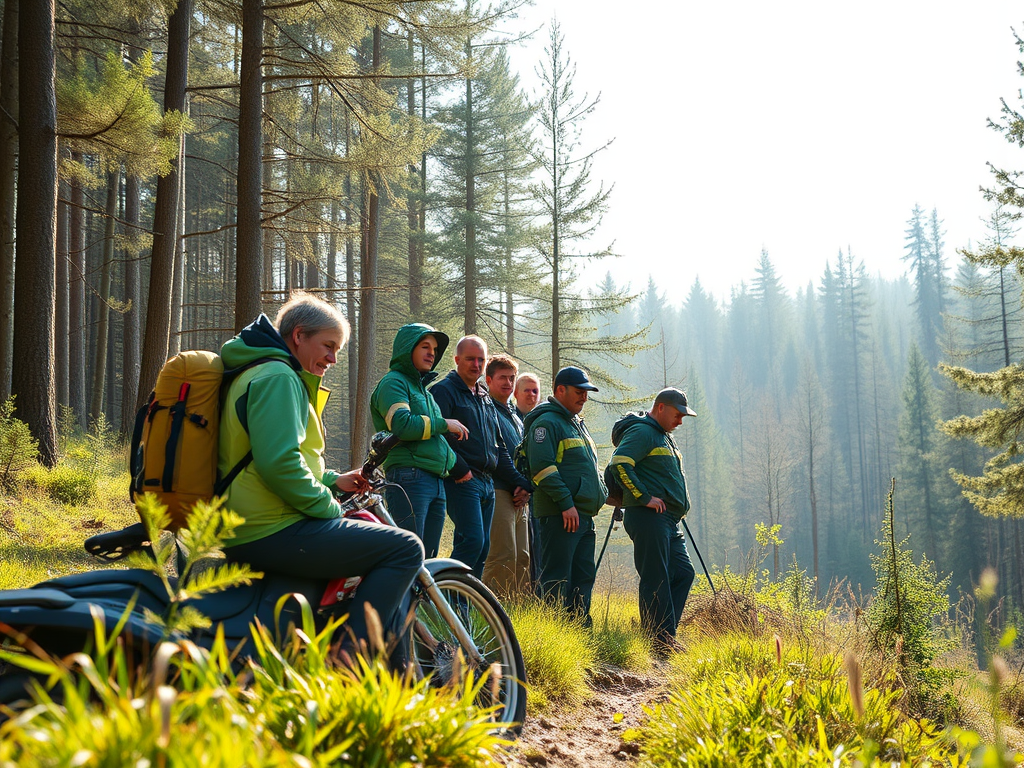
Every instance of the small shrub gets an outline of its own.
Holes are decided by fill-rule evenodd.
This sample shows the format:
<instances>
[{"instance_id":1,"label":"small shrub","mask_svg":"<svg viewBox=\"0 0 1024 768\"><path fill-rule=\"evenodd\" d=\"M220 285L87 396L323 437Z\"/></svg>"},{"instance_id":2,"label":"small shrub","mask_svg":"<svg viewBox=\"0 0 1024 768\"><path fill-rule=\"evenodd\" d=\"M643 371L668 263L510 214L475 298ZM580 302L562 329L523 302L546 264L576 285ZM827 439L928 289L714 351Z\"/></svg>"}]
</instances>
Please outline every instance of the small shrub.
<instances>
[{"instance_id":1,"label":"small shrub","mask_svg":"<svg viewBox=\"0 0 1024 768\"><path fill-rule=\"evenodd\" d=\"M36 465L38 454L38 442L32 437L28 425L13 416L15 409L15 397L11 396L0 404L0 492L9 493L15 492L22 474Z\"/></svg>"},{"instance_id":2,"label":"small shrub","mask_svg":"<svg viewBox=\"0 0 1024 768\"><path fill-rule=\"evenodd\" d=\"M587 682L589 671L595 667L597 659L591 634L580 622L571 620L561 608L538 600L526 600L520 603L507 606L520 644L527 672L531 706L544 709L556 703L574 705L582 702L588 691Z\"/></svg>"},{"instance_id":3,"label":"small shrub","mask_svg":"<svg viewBox=\"0 0 1024 768\"><path fill-rule=\"evenodd\" d=\"M41 478L43 487L50 498L60 503L75 505L87 503L96 492L97 482L94 474L65 464L59 464L43 474Z\"/></svg>"},{"instance_id":4,"label":"small shrub","mask_svg":"<svg viewBox=\"0 0 1024 768\"><path fill-rule=\"evenodd\" d=\"M878 649L892 652L901 650L901 662L920 668L928 666L949 644L935 626L947 616L950 606L948 595L949 576L940 579L933 563L922 556L920 563L914 561L913 552L906 546L909 536L897 542L894 531L893 481L887 500L880 540L876 540L880 553L872 556L872 566L876 575L875 593L867 611L866 620Z\"/></svg>"},{"instance_id":5,"label":"small shrub","mask_svg":"<svg viewBox=\"0 0 1024 768\"><path fill-rule=\"evenodd\" d=\"M594 618L592 640L598 663L638 672L648 671L652 668L651 644L640 626L638 605L635 596L618 593L605 595L595 598L591 613Z\"/></svg>"},{"instance_id":6,"label":"small shrub","mask_svg":"<svg viewBox=\"0 0 1024 768\"><path fill-rule=\"evenodd\" d=\"M807 679L777 668L764 676L724 670L671 693L666 703L650 711L651 718L640 730L627 734L641 742L646 765L708 765L733 766L794 765L854 765L858 759L871 765L876 756L884 760L913 760L916 765L924 757L943 762L952 751L939 728L929 722L907 719L896 705L903 692L869 689L863 695L863 716L855 712L845 676L839 674L819 680Z\"/></svg>"}]
</instances>

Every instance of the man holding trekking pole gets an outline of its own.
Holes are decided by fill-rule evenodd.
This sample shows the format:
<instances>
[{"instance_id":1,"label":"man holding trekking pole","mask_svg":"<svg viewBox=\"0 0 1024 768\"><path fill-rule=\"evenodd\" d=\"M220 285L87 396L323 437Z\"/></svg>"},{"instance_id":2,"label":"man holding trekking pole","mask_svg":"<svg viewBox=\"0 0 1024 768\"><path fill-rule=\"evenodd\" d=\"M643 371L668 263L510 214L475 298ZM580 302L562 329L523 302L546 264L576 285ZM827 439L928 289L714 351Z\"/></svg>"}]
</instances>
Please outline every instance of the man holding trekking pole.
<instances>
[{"instance_id":1,"label":"man holding trekking pole","mask_svg":"<svg viewBox=\"0 0 1024 768\"><path fill-rule=\"evenodd\" d=\"M624 528L634 544L634 563L640 578L639 597L641 623L656 643L656 652L663 654L680 648L675 635L695 574L679 524L691 506L682 467L682 457L671 436L686 415L697 416L688 406L685 393L675 388L666 388L658 394L650 411L644 415L630 414L619 419L613 427L612 438L615 449L607 472L622 489L621 505L624 509Z\"/></svg>"}]
</instances>

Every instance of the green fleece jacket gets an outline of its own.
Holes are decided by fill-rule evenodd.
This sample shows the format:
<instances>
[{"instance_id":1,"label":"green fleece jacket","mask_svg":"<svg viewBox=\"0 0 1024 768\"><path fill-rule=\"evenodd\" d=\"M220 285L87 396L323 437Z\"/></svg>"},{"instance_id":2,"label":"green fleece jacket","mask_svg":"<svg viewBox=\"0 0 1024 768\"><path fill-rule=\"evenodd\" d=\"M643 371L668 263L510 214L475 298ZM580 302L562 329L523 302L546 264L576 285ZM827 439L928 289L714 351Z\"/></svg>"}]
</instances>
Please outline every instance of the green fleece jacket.
<instances>
[{"instance_id":1,"label":"green fleece jacket","mask_svg":"<svg viewBox=\"0 0 1024 768\"><path fill-rule=\"evenodd\" d=\"M324 467L325 434L321 415L329 392L320 386L321 378L303 370L269 320L262 315L221 347L221 354L226 370L239 368L264 357L273 359L244 371L229 384L222 409L219 437L218 467L223 477L252 449L253 461L237 476L225 493L226 506L246 518L228 547L264 538L306 518L340 518L342 509L329 490L339 475Z\"/></svg>"},{"instance_id":2,"label":"green fleece jacket","mask_svg":"<svg viewBox=\"0 0 1024 768\"><path fill-rule=\"evenodd\" d=\"M371 412L375 431L386 430L398 436L402 442L389 452L383 467L415 467L445 478L456 462L456 455L442 435L448 431L447 423L426 386L437 374L433 371L449 343L448 336L425 324L415 323L402 326L396 334L390 368L371 394ZM433 335L438 343L433 368L423 375L414 367L411 356L415 347L426 335Z\"/></svg>"},{"instance_id":3,"label":"green fleece jacket","mask_svg":"<svg viewBox=\"0 0 1024 768\"><path fill-rule=\"evenodd\" d=\"M534 514L539 517L557 515L574 506L581 515L595 516L604 504L607 490L598 471L596 447L582 419L572 414L551 396L547 402L540 404L524 418L524 442L531 477L534 487Z\"/></svg>"},{"instance_id":4,"label":"green fleece jacket","mask_svg":"<svg viewBox=\"0 0 1024 768\"><path fill-rule=\"evenodd\" d=\"M652 497L662 498L666 505L666 513L677 520L682 518L689 510L690 502L682 466L682 457L671 438L649 413L641 419L636 419L623 433L608 465L613 477L623 490L622 506L627 507L645 507Z\"/></svg>"}]
</instances>

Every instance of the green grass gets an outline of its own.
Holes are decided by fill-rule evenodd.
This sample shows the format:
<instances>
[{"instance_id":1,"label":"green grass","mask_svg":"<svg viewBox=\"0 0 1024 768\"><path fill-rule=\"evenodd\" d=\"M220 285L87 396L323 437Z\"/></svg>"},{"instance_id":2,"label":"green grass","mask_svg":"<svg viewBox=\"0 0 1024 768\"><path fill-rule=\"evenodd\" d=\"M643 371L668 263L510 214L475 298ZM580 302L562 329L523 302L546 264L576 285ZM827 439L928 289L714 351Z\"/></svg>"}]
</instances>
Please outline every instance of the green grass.
<instances>
[{"instance_id":1,"label":"green grass","mask_svg":"<svg viewBox=\"0 0 1024 768\"><path fill-rule=\"evenodd\" d=\"M521 647L529 681L529 703L532 711L544 711L553 707L576 706L583 701L589 690L587 683L590 672L595 668L598 658L590 632L578 622L569 621L561 608L536 600L526 600L507 607Z\"/></svg>"}]
</instances>

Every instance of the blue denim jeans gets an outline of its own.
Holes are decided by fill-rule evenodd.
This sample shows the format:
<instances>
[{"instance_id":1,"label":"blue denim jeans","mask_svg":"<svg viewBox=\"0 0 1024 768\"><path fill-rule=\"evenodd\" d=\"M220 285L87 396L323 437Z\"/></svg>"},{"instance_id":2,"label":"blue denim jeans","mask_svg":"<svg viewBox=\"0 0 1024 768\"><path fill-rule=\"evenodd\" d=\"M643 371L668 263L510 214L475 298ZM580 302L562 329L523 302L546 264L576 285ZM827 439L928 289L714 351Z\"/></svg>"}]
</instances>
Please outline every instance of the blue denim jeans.
<instances>
[{"instance_id":1,"label":"blue denim jeans","mask_svg":"<svg viewBox=\"0 0 1024 768\"><path fill-rule=\"evenodd\" d=\"M402 488L385 487L385 502L396 523L401 527L416 534L422 540L426 558L436 558L443 528L446 504L445 484L440 477L430 472L414 467L396 467L386 470L386 482L396 484Z\"/></svg>"},{"instance_id":2,"label":"blue denim jeans","mask_svg":"<svg viewBox=\"0 0 1024 768\"><path fill-rule=\"evenodd\" d=\"M461 483L456 483L450 479L445 479L444 483L447 500L447 512L455 527L453 549L451 557L464 563L470 567L478 578L482 576L484 564L489 550L489 535L495 500L493 481L489 478L474 476L471 480Z\"/></svg>"}]
</instances>

